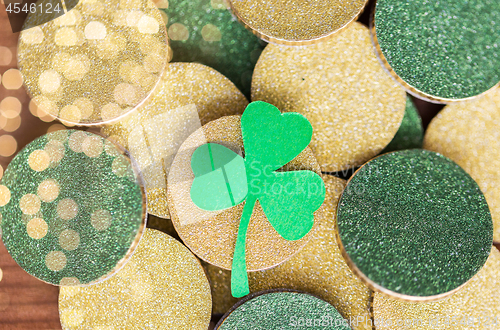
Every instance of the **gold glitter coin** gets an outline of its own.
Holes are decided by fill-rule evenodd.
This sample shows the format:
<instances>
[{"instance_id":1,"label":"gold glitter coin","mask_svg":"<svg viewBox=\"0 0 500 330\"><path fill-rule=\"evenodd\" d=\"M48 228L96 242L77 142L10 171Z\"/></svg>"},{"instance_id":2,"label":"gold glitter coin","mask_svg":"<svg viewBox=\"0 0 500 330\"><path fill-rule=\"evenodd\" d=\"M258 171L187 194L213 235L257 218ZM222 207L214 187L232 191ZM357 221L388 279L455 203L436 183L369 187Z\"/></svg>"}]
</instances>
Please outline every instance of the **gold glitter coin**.
<instances>
[{"instance_id":1,"label":"gold glitter coin","mask_svg":"<svg viewBox=\"0 0 500 330\"><path fill-rule=\"evenodd\" d=\"M193 63L170 63L167 68L160 82L150 98L132 114L114 125L103 126L102 132L129 150L139 164L145 183L148 205L148 213L164 218L170 218L167 204L166 191L167 184L166 180L171 164L178 149L187 137L203 125L222 116L242 114L248 103L243 94L236 88L232 82L216 71L204 65Z\"/></svg>"},{"instance_id":2,"label":"gold glitter coin","mask_svg":"<svg viewBox=\"0 0 500 330\"><path fill-rule=\"evenodd\" d=\"M344 180L328 175L323 176L326 188L326 195L325 202L319 212L318 216L324 218L316 233L304 248L289 260L274 268L267 270L249 273L249 284L251 292L282 288L292 289L307 292L327 301L335 307L345 319L350 320L351 327L356 330L361 329L371 330L371 314L370 310L371 298L371 292L351 271L342 256L335 235L336 207L340 195L345 185ZM211 283L214 313L226 313L236 301L231 295L230 286L230 272L208 264L205 268Z\"/></svg>"},{"instance_id":3,"label":"gold glitter coin","mask_svg":"<svg viewBox=\"0 0 500 330\"><path fill-rule=\"evenodd\" d=\"M168 202L171 218L177 232L184 243L199 257L209 263L224 269L231 269L232 261L240 219L242 214L244 203L221 211L205 211L197 207L191 199L190 191L194 177L191 167L191 158L194 151L200 146L209 142L221 144L236 152L243 153L243 142L240 124L241 116L228 116L208 123L191 135L181 146L172 164L168 178ZM303 238L296 241L289 241L280 236L267 219L257 200L250 222L247 234L246 247L246 264L249 271L263 270L275 266L288 259L300 250L314 234L321 220L315 212L314 228ZM311 150L307 148L293 160L284 166L283 170L310 170L320 174L320 168Z\"/></svg>"},{"instance_id":4,"label":"gold glitter coin","mask_svg":"<svg viewBox=\"0 0 500 330\"><path fill-rule=\"evenodd\" d=\"M157 230L146 229L138 247L130 261L114 276L108 280L96 285L83 287L61 287L59 298L59 313L63 329L166 329L207 330L211 316L211 299L209 283L199 262L180 242Z\"/></svg>"},{"instance_id":5,"label":"gold glitter coin","mask_svg":"<svg viewBox=\"0 0 500 330\"><path fill-rule=\"evenodd\" d=\"M20 36L18 49L19 65L28 91L39 110L69 125L96 125L116 120L130 112L147 98L159 80L167 60L166 30L160 12L151 0L82 0L69 12L47 23L43 23L44 15L37 14L29 14Z\"/></svg>"},{"instance_id":6,"label":"gold glitter coin","mask_svg":"<svg viewBox=\"0 0 500 330\"><path fill-rule=\"evenodd\" d=\"M232 11L240 20L247 27L263 40L279 44L294 45L303 45L317 42L330 36L357 18L365 7L367 0L325 0L305 1L295 0L291 1L279 0L260 1L248 0L229 0Z\"/></svg>"},{"instance_id":7,"label":"gold glitter coin","mask_svg":"<svg viewBox=\"0 0 500 330\"><path fill-rule=\"evenodd\" d=\"M394 300L387 297L382 294L375 293L373 303L374 323L377 330L387 329L436 330L475 329L479 330L488 329L498 329L500 325L500 279L497 274L500 267L500 253L494 246L484 268L476 275L458 292L447 299L436 302L426 303L413 303Z\"/></svg>"},{"instance_id":8,"label":"gold glitter coin","mask_svg":"<svg viewBox=\"0 0 500 330\"><path fill-rule=\"evenodd\" d=\"M500 129L500 88L495 90L478 99L474 100L447 105L433 120L428 127L424 140L424 148L440 153L451 159L459 165L476 181L484 195L490 209L494 225L493 240L500 243Z\"/></svg>"},{"instance_id":9,"label":"gold glitter coin","mask_svg":"<svg viewBox=\"0 0 500 330\"><path fill-rule=\"evenodd\" d=\"M353 23L334 37L324 42L305 47L293 47L268 45L263 52L255 68L252 84L252 101L261 100L273 104L283 111L298 112L306 116L313 126L314 132L310 146L318 160L324 172L334 172L359 166L380 153L396 134L405 114L406 96L404 91L384 70L379 63L373 50L368 29L358 23Z\"/></svg>"}]
</instances>

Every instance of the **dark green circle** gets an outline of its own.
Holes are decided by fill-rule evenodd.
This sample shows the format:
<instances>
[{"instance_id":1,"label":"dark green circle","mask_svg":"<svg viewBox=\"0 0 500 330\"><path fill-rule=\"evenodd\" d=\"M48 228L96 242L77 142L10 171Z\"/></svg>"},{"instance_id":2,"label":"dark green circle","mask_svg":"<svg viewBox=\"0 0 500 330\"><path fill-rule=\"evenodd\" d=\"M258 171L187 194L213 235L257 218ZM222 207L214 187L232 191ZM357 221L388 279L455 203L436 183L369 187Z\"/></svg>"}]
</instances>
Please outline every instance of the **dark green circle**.
<instances>
[{"instance_id":1,"label":"dark green circle","mask_svg":"<svg viewBox=\"0 0 500 330\"><path fill-rule=\"evenodd\" d=\"M481 269L489 255L492 245L493 224L487 203L476 182L459 166L440 154L420 149L411 149L382 155L367 163L352 177L340 199L337 214L337 221L339 237L352 265L377 286L401 295L416 297L429 297L447 293L464 284Z\"/></svg>"},{"instance_id":2,"label":"dark green circle","mask_svg":"<svg viewBox=\"0 0 500 330\"><path fill-rule=\"evenodd\" d=\"M137 241L144 222L145 211L141 186L134 175L130 161L118 148L96 134L73 130L67 130L47 134L31 142L17 154L8 166L0 183L9 189L11 196L9 202L0 208L2 236L3 241L8 251L13 258L26 272L46 282L56 285L64 278L77 278L80 284L89 284L99 280L115 271L119 263L129 254L133 243ZM32 215L23 214L20 204L21 198L28 193L39 196L38 189L40 183L48 179L55 180L60 188L56 199L52 201L41 201L39 211ZM64 156L58 161L51 162L48 168L41 171L34 171L29 164L29 157L34 151L43 150L54 141L58 141L57 146L64 148ZM69 145L69 139L76 131L88 137L97 138L106 146L98 156L89 157L83 152L75 152ZM49 225L46 235L39 239L30 238L27 231L27 223L34 218L41 218ZM58 203L64 199L71 199L79 206L75 218L62 220L57 211ZM54 271L47 267L45 261L48 254L53 251L64 252L66 259L66 265L62 270ZM59 239L63 230L73 230L79 234L79 243L76 249L68 250L61 246ZM106 229L96 229L92 224L91 215L98 210L108 211L112 220ZM119 161L113 166L114 161L120 157Z\"/></svg>"},{"instance_id":3,"label":"dark green circle","mask_svg":"<svg viewBox=\"0 0 500 330\"><path fill-rule=\"evenodd\" d=\"M418 91L436 98L447 99L464 99L486 92L500 82L500 2L496 0L414 0L410 1L392 0L377 0L374 22L379 47L388 63L397 75L409 85Z\"/></svg>"},{"instance_id":4,"label":"dark green circle","mask_svg":"<svg viewBox=\"0 0 500 330\"><path fill-rule=\"evenodd\" d=\"M172 62L197 62L211 67L223 74L235 84L247 98L250 98L251 79L255 65L266 43L262 41L242 25L238 21L224 5L223 1L199 0L186 1L182 0L169 0L168 8L162 9L168 16L167 29L176 23L181 24L188 30L189 36L187 40L170 40L169 44L173 52ZM202 35L202 30L208 24L215 26L220 32L221 37L219 41L206 41Z\"/></svg>"},{"instance_id":5,"label":"dark green circle","mask_svg":"<svg viewBox=\"0 0 500 330\"><path fill-rule=\"evenodd\" d=\"M409 96L407 97L405 112L402 122L396 134L393 139L381 153L384 153L392 151L403 150L417 148L422 148L424 131L422 124L422 121L417 109Z\"/></svg>"},{"instance_id":6,"label":"dark green circle","mask_svg":"<svg viewBox=\"0 0 500 330\"><path fill-rule=\"evenodd\" d=\"M304 293L289 291L277 291L266 293L260 293L248 297L239 303L223 317L216 328L219 330L235 330L239 329L252 330L275 330L300 329L305 328L315 330L346 330L351 329L349 326L349 320L343 318L337 310L330 304L314 296Z\"/></svg>"}]
</instances>

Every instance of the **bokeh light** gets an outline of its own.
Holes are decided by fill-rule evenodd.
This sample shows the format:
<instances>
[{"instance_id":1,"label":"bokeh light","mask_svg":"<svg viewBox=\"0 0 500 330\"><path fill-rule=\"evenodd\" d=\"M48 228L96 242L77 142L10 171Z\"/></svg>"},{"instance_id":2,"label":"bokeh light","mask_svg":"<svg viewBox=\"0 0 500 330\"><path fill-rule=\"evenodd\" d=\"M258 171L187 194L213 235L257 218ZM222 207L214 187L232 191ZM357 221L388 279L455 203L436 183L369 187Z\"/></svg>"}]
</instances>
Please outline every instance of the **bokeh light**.
<instances>
[{"instance_id":1,"label":"bokeh light","mask_svg":"<svg viewBox=\"0 0 500 330\"><path fill-rule=\"evenodd\" d=\"M46 122L52 122L54 119L54 117L50 115L45 111L44 111L42 107L38 107L35 101L34 100L30 100L29 106L29 110L32 115L39 118L41 121Z\"/></svg>"},{"instance_id":2,"label":"bokeh light","mask_svg":"<svg viewBox=\"0 0 500 330\"><path fill-rule=\"evenodd\" d=\"M54 132L60 130L64 130L67 128L64 125L60 124L55 124L51 125L47 130L47 134L48 133Z\"/></svg>"},{"instance_id":3,"label":"bokeh light","mask_svg":"<svg viewBox=\"0 0 500 330\"><path fill-rule=\"evenodd\" d=\"M7 118L7 121L4 127L3 128L4 131L9 132L14 132L20 127L21 123L21 117L19 116L12 118Z\"/></svg>"},{"instance_id":4,"label":"bokeh light","mask_svg":"<svg viewBox=\"0 0 500 330\"><path fill-rule=\"evenodd\" d=\"M0 66L5 66L10 65L11 61L12 61L13 55L10 49L6 47L2 46L0 46Z\"/></svg>"},{"instance_id":5,"label":"bokeh light","mask_svg":"<svg viewBox=\"0 0 500 330\"><path fill-rule=\"evenodd\" d=\"M22 75L18 69L10 69L5 72L3 76L2 83L5 88L9 90L15 90L21 88L23 81Z\"/></svg>"},{"instance_id":6,"label":"bokeh light","mask_svg":"<svg viewBox=\"0 0 500 330\"><path fill-rule=\"evenodd\" d=\"M5 134L0 136L0 156L5 157L9 157L13 155L16 152L17 148L17 142L15 138L13 136Z\"/></svg>"},{"instance_id":7,"label":"bokeh light","mask_svg":"<svg viewBox=\"0 0 500 330\"><path fill-rule=\"evenodd\" d=\"M22 106L21 102L15 97L9 96L4 98L4 99L0 101L0 114L9 119L15 118L19 116L21 112Z\"/></svg>"}]
</instances>

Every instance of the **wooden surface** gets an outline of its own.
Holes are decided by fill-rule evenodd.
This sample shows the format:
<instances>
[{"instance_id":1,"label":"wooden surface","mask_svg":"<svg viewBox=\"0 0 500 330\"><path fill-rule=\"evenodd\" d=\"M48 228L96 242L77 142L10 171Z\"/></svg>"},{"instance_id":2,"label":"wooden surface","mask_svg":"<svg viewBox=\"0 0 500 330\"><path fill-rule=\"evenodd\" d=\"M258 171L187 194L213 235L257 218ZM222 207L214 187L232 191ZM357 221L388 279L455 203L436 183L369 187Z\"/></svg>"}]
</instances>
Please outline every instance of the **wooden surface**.
<instances>
[{"instance_id":1,"label":"wooden surface","mask_svg":"<svg viewBox=\"0 0 500 330\"><path fill-rule=\"evenodd\" d=\"M3 274L3 278L0 282L0 330L37 329L61 329L58 311L58 287L40 281L26 273L22 268L18 266L8 253L3 243L0 243L0 268Z\"/></svg>"}]
</instances>

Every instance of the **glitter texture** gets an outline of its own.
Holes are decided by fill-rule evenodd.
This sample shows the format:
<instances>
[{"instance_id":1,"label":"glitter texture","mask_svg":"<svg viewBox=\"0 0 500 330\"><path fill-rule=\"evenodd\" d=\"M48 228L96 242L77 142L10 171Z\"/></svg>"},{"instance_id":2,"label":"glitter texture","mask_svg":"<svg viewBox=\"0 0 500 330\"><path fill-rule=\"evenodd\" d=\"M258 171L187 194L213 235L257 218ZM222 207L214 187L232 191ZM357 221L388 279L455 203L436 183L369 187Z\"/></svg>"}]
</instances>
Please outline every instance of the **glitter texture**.
<instances>
[{"instance_id":1,"label":"glitter texture","mask_svg":"<svg viewBox=\"0 0 500 330\"><path fill-rule=\"evenodd\" d=\"M329 175L323 175L326 189L326 195L325 202L317 216L323 218L316 233L301 251L282 264L268 270L248 273L251 292L273 289L283 288L299 290L315 295L333 305L345 319L362 317L366 320L371 318L370 305L371 291L353 274L342 256L336 240L335 229L336 207L340 195L345 185L345 181ZM213 305L214 313L225 313L237 300L231 297L230 285L230 272L210 265L205 266L212 287ZM371 325L363 321L358 324L352 324L354 330L362 329L371 330Z\"/></svg>"},{"instance_id":2,"label":"glitter texture","mask_svg":"<svg viewBox=\"0 0 500 330\"><path fill-rule=\"evenodd\" d=\"M75 285L92 283L107 278L127 260L134 250L142 233L145 219L145 207L140 183L136 181L130 160L108 141L95 134L72 130L50 133L35 140L20 151L8 166L0 183L3 192L0 196L5 196L5 192L9 191L9 198L2 198L6 203L1 206L3 241L12 257L25 271L46 282L57 285ZM49 166L33 167L34 155L49 155ZM118 159L121 163L121 171L116 174L112 168ZM109 215L109 223L94 221L101 219L100 214ZM86 154L92 149L91 157Z\"/></svg>"},{"instance_id":3,"label":"glitter texture","mask_svg":"<svg viewBox=\"0 0 500 330\"><path fill-rule=\"evenodd\" d=\"M39 109L67 124L93 125L115 120L125 115L145 100L159 80L167 60L166 30L160 12L151 0L82 0L68 13L40 26L36 26L44 19L44 15L29 14L24 27L35 26L20 33L18 52L19 64L28 91Z\"/></svg>"},{"instance_id":4,"label":"glitter texture","mask_svg":"<svg viewBox=\"0 0 500 330\"><path fill-rule=\"evenodd\" d=\"M240 124L240 116L228 116L208 123L189 137L182 145L173 162L168 178L168 203L170 207L170 214L176 230L183 241L197 256L209 263L224 269L231 269L233 255L239 223L244 205L244 203L222 211L203 211L192 202L190 195L190 190L194 177L190 164L192 154L197 147L208 142L219 143L239 153L243 150L243 143ZM253 271L265 269L275 266L289 258L301 249L314 234L319 222L316 216L313 229L302 239L295 241L287 241L278 234L267 219L260 205L257 200L250 222L247 234L246 261L248 270ZM287 170L310 170L319 174L320 169L310 149L307 148L283 168Z\"/></svg>"},{"instance_id":5,"label":"glitter texture","mask_svg":"<svg viewBox=\"0 0 500 330\"><path fill-rule=\"evenodd\" d=\"M170 0L167 8L161 10L168 16L168 30L174 62L197 62L212 67L230 79L246 96L250 98L250 91L252 72L265 43L261 41L253 34L242 26L231 14L226 5L225 0L193 0L189 1L177 0Z\"/></svg>"},{"instance_id":6,"label":"glitter texture","mask_svg":"<svg viewBox=\"0 0 500 330\"><path fill-rule=\"evenodd\" d=\"M225 330L242 329L249 330L272 329L294 329L298 327L305 327L316 330L323 329L342 330L346 330L350 329L342 317L334 307L322 300L308 294L296 292L286 292L274 292L262 294L255 297L249 296L249 300L243 301L227 314L223 318L215 328L219 330ZM301 318L304 324L299 323ZM306 319L310 320L305 323ZM319 325L318 321L322 321Z\"/></svg>"},{"instance_id":7,"label":"glitter texture","mask_svg":"<svg viewBox=\"0 0 500 330\"><path fill-rule=\"evenodd\" d=\"M228 0L234 13L247 27L264 40L279 44L296 45L301 45L313 43L330 36L357 18L366 4L367 0L321 0L309 1L293 0L289 1L279 0L273 0L257 2L252 0Z\"/></svg>"},{"instance_id":8,"label":"glitter texture","mask_svg":"<svg viewBox=\"0 0 500 330\"><path fill-rule=\"evenodd\" d=\"M421 0L408 1L392 0L378 0L376 6L373 25L374 40L380 57L387 68L409 91L421 97L436 101L449 102L473 97L489 90L500 82L500 2L496 0L443 0L439 1Z\"/></svg>"},{"instance_id":9,"label":"glitter texture","mask_svg":"<svg viewBox=\"0 0 500 330\"><path fill-rule=\"evenodd\" d=\"M207 330L210 321L211 300L209 283L198 260L180 243L162 232L146 228L143 237L136 251L128 263L112 278L96 285L85 287L62 287L59 296L59 310L62 327L66 330L71 329L154 329Z\"/></svg>"},{"instance_id":10,"label":"glitter texture","mask_svg":"<svg viewBox=\"0 0 500 330\"><path fill-rule=\"evenodd\" d=\"M487 201L491 212L494 224L494 240L500 243L500 115L500 89L496 89L492 92L476 100L447 105L433 120L427 129L424 141L424 148L440 153L456 162L477 182Z\"/></svg>"},{"instance_id":11,"label":"glitter texture","mask_svg":"<svg viewBox=\"0 0 500 330\"><path fill-rule=\"evenodd\" d=\"M376 328L382 330L402 329L397 320L421 320L421 326L414 322L406 325L403 329L414 330L421 330L434 329L438 330L473 329L482 330L498 328L499 323L500 309L499 299L500 295L500 280L497 273L500 268L500 253L496 248L492 248L491 253L486 263L479 273L458 292L447 299L438 302L426 303L411 303L397 301L376 293L373 306Z\"/></svg>"},{"instance_id":12,"label":"glitter texture","mask_svg":"<svg viewBox=\"0 0 500 330\"><path fill-rule=\"evenodd\" d=\"M262 54L256 66L252 83L252 101L261 100L273 104L283 111L299 112L308 118L314 129L312 141L310 145L321 166L322 171L334 172L360 165L380 153L395 135L404 116L406 97L403 89L395 83L379 64L373 52L368 29L358 23L353 23L330 40L306 47L293 47L268 45Z\"/></svg>"},{"instance_id":13,"label":"glitter texture","mask_svg":"<svg viewBox=\"0 0 500 330\"><path fill-rule=\"evenodd\" d=\"M343 251L350 267L373 289L402 300L423 301L435 300L450 294L474 276L484 264L490 252L492 241L492 222L487 203L479 188L469 175L456 164L443 156L426 150L412 149L382 155L363 166L350 180L340 199L337 215L337 227Z\"/></svg>"},{"instance_id":14,"label":"glitter texture","mask_svg":"<svg viewBox=\"0 0 500 330\"><path fill-rule=\"evenodd\" d=\"M424 130L422 124L422 120L413 102L409 96L407 96L405 115L404 114L403 120L396 134L393 139L389 144L382 152L383 153L393 151L417 148L422 148Z\"/></svg>"},{"instance_id":15,"label":"glitter texture","mask_svg":"<svg viewBox=\"0 0 500 330\"><path fill-rule=\"evenodd\" d=\"M213 69L200 64L190 63L170 63L167 68L160 83L148 100L131 115L115 124L103 127L101 131L115 141L123 145L138 162L144 177L148 204L148 213L164 218L170 218L167 204L166 191L166 181L170 166L179 147L186 138L204 124L223 116L241 114L249 103L241 93L229 80Z\"/></svg>"}]
</instances>

